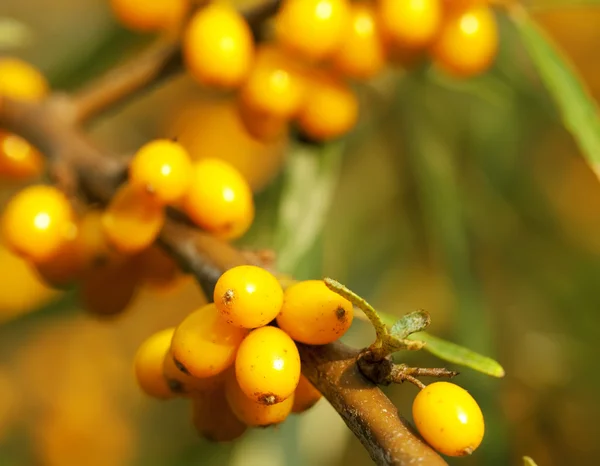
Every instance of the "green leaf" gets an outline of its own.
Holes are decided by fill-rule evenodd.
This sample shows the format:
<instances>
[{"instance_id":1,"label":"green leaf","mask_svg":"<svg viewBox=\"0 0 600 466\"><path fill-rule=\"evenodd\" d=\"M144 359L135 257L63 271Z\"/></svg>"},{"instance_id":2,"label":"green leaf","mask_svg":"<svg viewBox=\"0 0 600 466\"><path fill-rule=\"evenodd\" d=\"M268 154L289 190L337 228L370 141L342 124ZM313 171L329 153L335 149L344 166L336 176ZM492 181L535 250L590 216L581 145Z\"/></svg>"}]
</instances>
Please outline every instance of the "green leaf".
<instances>
[{"instance_id":1,"label":"green leaf","mask_svg":"<svg viewBox=\"0 0 600 466\"><path fill-rule=\"evenodd\" d=\"M537 465L531 457L525 456L523 457L524 465L525 466L537 466Z\"/></svg>"},{"instance_id":2,"label":"green leaf","mask_svg":"<svg viewBox=\"0 0 600 466\"><path fill-rule=\"evenodd\" d=\"M409 336L408 339L426 342L423 349L444 360L456 364L461 365L494 377L502 377L506 374L503 368L498 362L490 358L479 354L471 350L451 342L447 341L424 332L418 332Z\"/></svg>"},{"instance_id":3,"label":"green leaf","mask_svg":"<svg viewBox=\"0 0 600 466\"><path fill-rule=\"evenodd\" d=\"M572 65L522 7L516 6L511 9L511 17L516 25L522 40L538 71L542 80L559 109L565 127L570 131L587 161L596 174L600 171L600 119L597 105L582 81L575 71Z\"/></svg>"},{"instance_id":4,"label":"green leaf","mask_svg":"<svg viewBox=\"0 0 600 466\"><path fill-rule=\"evenodd\" d=\"M418 310L405 315L396 321L390 330L392 335L400 339L404 339L413 333L422 331L431 323L431 319L428 313L423 310Z\"/></svg>"}]
</instances>

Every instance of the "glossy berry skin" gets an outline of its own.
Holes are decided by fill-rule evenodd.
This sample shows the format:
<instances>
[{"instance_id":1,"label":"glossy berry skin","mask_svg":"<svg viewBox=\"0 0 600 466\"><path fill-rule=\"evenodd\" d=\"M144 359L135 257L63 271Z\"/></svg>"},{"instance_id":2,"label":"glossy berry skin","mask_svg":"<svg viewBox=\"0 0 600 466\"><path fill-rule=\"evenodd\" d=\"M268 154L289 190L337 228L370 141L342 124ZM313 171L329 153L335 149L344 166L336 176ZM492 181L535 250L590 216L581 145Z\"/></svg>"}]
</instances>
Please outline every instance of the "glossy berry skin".
<instances>
[{"instance_id":1,"label":"glossy berry skin","mask_svg":"<svg viewBox=\"0 0 600 466\"><path fill-rule=\"evenodd\" d=\"M175 394L182 396L191 397L223 387L225 379L225 371L210 377L199 378L182 372L178 367L169 348L164 356L162 366L163 375L171 391Z\"/></svg>"},{"instance_id":2,"label":"glossy berry skin","mask_svg":"<svg viewBox=\"0 0 600 466\"><path fill-rule=\"evenodd\" d=\"M283 331L275 327L262 327L251 332L244 340L239 347L235 362L235 371L238 384L247 397L259 403L269 405L279 403L291 396L294 392L298 384L300 376L300 357L294 341Z\"/></svg>"},{"instance_id":3,"label":"glossy berry skin","mask_svg":"<svg viewBox=\"0 0 600 466\"><path fill-rule=\"evenodd\" d=\"M350 9L349 27L342 46L335 54L332 59L332 64L336 70L346 76L357 79L368 79L379 73L385 65L386 54L375 7L369 3L352 3Z\"/></svg>"},{"instance_id":4,"label":"glossy berry skin","mask_svg":"<svg viewBox=\"0 0 600 466\"><path fill-rule=\"evenodd\" d=\"M247 182L233 166L222 160L205 158L198 161L194 164L191 185L183 201L183 208L192 221L202 228L224 239L236 239L242 236L249 228L254 217L254 204L251 190Z\"/></svg>"},{"instance_id":5,"label":"glossy berry skin","mask_svg":"<svg viewBox=\"0 0 600 466\"><path fill-rule=\"evenodd\" d=\"M447 382L435 382L422 389L415 398L412 409L414 422L419 432L428 443L439 452L449 456L462 456L470 454L480 445L484 435L484 421L482 413L477 403L467 391L457 385Z\"/></svg>"},{"instance_id":6,"label":"glossy berry skin","mask_svg":"<svg viewBox=\"0 0 600 466\"><path fill-rule=\"evenodd\" d=\"M38 101L45 97L48 92L48 85L43 75L35 68L29 64L19 59L7 57L0 58L0 95L6 96L17 100Z\"/></svg>"},{"instance_id":7,"label":"glossy berry skin","mask_svg":"<svg viewBox=\"0 0 600 466\"><path fill-rule=\"evenodd\" d=\"M35 263L48 260L59 251L62 245L76 233L76 228L73 223L74 215L70 203L63 193L53 187L42 185L33 185L22 190L9 201L5 209L2 220L2 231L7 245L17 253L29 259Z\"/></svg>"},{"instance_id":8,"label":"glossy berry skin","mask_svg":"<svg viewBox=\"0 0 600 466\"><path fill-rule=\"evenodd\" d=\"M340 137L354 127L358 118L358 102L356 96L350 88L342 81L326 74L316 72L309 75L307 92L310 97L305 100L297 118L297 123L303 134L316 141L326 141Z\"/></svg>"},{"instance_id":9,"label":"glossy berry skin","mask_svg":"<svg viewBox=\"0 0 600 466\"><path fill-rule=\"evenodd\" d=\"M152 195L127 183L120 187L108 206L102 216L102 226L107 239L116 250L125 254L131 254L139 252L151 245L158 235L164 223L165 215L163 206L155 202Z\"/></svg>"},{"instance_id":10,"label":"glossy berry skin","mask_svg":"<svg viewBox=\"0 0 600 466\"><path fill-rule=\"evenodd\" d=\"M277 318L277 322L280 328L296 341L312 345L321 345L330 343L340 338L351 326L353 319L353 308L350 302L327 288L323 281L319 280L300 281L286 289L284 293L284 301L281 312Z\"/></svg>"},{"instance_id":11,"label":"glossy berry skin","mask_svg":"<svg viewBox=\"0 0 600 466\"><path fill-rule=\"evenodd\" d=\"M190 314L180 323L175 332L171 347L171 353L178 368L185 373L200 378L212 377L222 372L234 363L237 350L248 331L229 325L221 316L213 303L211 303Z\"/></svg>"},{"instance_id":12,"label":"glossy berry skin","mask_svg":"<svg viewBox=\"0 0 600 466\"><path fill-rule=\"evenodd\" d=\"M204 85L222 88L233 88L239 86L246 78L250 70L254 53L254 45L251 31L244 19L235 9L222 4L212 3L198 11L187 26L183 43L183 50L186 66L193 77L200 83Z\"/></svg>"},{"instance_id":13,"label":"glossy berry skin","mask_svg":"<svg viewBox=\"0 0 600 466\"><path fill-rule=\"evenodd\" d=\"M140 148L131 161L129 169L129 183L133 186L146 191L160 204L171 204L180 200L185 193L191 181L192 162L188 153L179 143L170 140L160 139L148 143Z\"/></svg>"},{"instance_id":14,"label":"glossy berry skin","mask_svg":"<svg viewBox=\"0 0 600 466\"><path fill-rule=\"evenodd\" d=\"M279 314L283 301L283 289L277 280L271 273L260 267L249 265L241 265L228 270L217 281L214 291L214 302L221 315L229 324L239 327L251 329L263 326L269 323Z\"/></svg>"},{"instance_id":15,"label":"glossy berry skin","mask_svg":"<svg viewBox=\"0 0 600 466\"><path fill-rule=\"evenodd\" d=\"M225 391L223 385L217 389L196 394L191 398L192 406L192 423L200 436L210 441L217 442L230 442L242 436L247 429L246 425L236 417L227 401Z\"/></svg>"},{"instance_id":16,"label":"glossy berry skin","mask_svg":"<svg viewBox=\"0 0 600 466\"><path fill-rule=\"evenodd\" d=\"M175 329L173 328L167 328L152 335L144 341L137 351L134 361L134 367L137 383L144 392L150 396L161 399L167 399L174 396L163 374L163 360L170 347L172 337Z\"/></svg>"},{"instance_id":17,"label":"glossy berry skin","mask_svg":"<svg viewBox=\"0 0 600 466\"><path fill-rule=\"evenodd\" d=\"M312 407L322 398L322 394L316 389L304 375L301 375L299 382L294 394L294 403L292 409L292 413L301 413L306 411Z\"/></svg>"},{"instance_id":18,"label":"glossy berry skin","mask_svg":"<svg viewBox=\"0 0 600 466\"><path fill-rule=\"evenodd\" d=\"M431 54L434 61L440 68L452 75L459 77L470 77L486 71L492 64L498 49L498 34L496 22L492 12L487 6L472 9L460 14L449 17L444 23L440 33L431 49Z\"/></svg>"},{"instance_id":19,"label":"glossy berry skin","mask_svg":"<svg viewBox=\"0 0 600 466\"><path fill-rule=\"evenodd\" d=\"M285 0L282 5L275 19L276 36L278 41L286 48L311 61L320 61L332 55L342 45L349 19L349 9L347 0Z\"/></svg>"},{"instance_id":20,"label":"glossy berry skin","mask_svg":"<svg viewBox=\"0 0 600 466\"><path fill-rule=\"evenodd\" d=\"M395 45L408 48L419 48L424 47L431 43L437 34L442 23L442 11L441 0L379 0L379 19L383 35Z\"/></svg>"},{"instance_id":21,"label":"glossy berry skin","mask_svg":"<svg viewBox=\"0 0 600 466\"><path fill-rule=\"evenodd\" d=\"M176 26L183 18L188 8L188 0L110 0L112 10L119 22L129 29L142 32L150 32L163 30Z\"/></svg>"},{"instance_id":22,"label":"glossy berry skin","mask_svg":"<svg viewBox=\"0 0 600 466\"><path fill-rule=\"evenodd\" d=\"M225 388L226 398L231 409L237 418L245 424L252 427L262 427L279 424L285 420L291 412L293 404L293 393L291 396L279 403L270 405L259 403L252 399L247 397L240 387L234 374L233 374L226 379Z\"/></svg>"},{"instance_id":23,"label":"glossy berry skin","mask_svg":"<svg viewBox=\"0 0 600 466\"><path fill-rule=\"evenodd\" d=\"M0 131L0 177L11 179L19 180L31 178L40 175L44 167L44 161L39 152L25 140L19 136L13 134Z\"/></svg>"}]
</instances>

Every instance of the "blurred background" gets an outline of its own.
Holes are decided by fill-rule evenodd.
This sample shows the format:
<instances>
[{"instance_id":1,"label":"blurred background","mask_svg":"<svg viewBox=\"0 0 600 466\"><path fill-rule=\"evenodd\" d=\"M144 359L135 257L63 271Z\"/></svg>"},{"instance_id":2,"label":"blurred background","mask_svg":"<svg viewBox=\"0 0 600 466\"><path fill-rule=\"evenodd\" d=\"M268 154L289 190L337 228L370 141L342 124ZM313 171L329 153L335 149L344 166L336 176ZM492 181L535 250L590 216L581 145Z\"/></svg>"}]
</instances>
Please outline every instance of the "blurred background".
<instances>
[{"instance_id":1,"label":"blurred background","mask_svg":"<svg viewBox=\"0 0 600 466\"><path fill-rule=\"evenodd\" d=\"M257 220L242 245L276 250L281 268L301 278L336 277L386 313L400 315L421 307L432 314L431 332L498 359L506 370L506 377L499 381L463 368L457 382L473 393L485 412L487 433L482 446L472 457L449 462L466 466L519 464L523 454L533 457L540 466L598 465L600 429L600 376L596 371L600 325L600 184L583 160L542 87L511 26L499 15L502 45L495 67L482 77L459 82L427 67L407 72L395 68L367 86L358 87L362 109L360 125L352 135L326 148L305 147L286 138L266 145L252 140L245 132L228 97L203 91L184 76L93 124L92 136L108 148L128 152L157 136L178 137L196 157L219 156L232 162L248 177L257 194ZM196 437L187 400L155 401L140 394L132 374L132 359L139 344L152 332L175 324L206 300L192 280L184 276L174 287L142 289L128 311L112 320L100 320L83 312L73 289L59 292L45 287L25 263L0 247L0 466L166 465L297 466L369 465L372 461L327 402L277 428L252 431L233 445L213 445ZM151 38L127 32L114 22L106 0L2 0L0 4L0 51L20 56L42 69L56 89L72 90L104 69L136 53ZM600 95L600 8L533 4L536 18L571 58L595 97ZM292 234L282 217L295 201L304 210L300 220L312 223L303 237ZM407 419L417 388L405 385L385 389ZM373 336L367 325L357 322L345 340L354 345L368 345ZM428 354L409 354L404 361L425 366L444 365ZM20 186L1 182L1 204Z\"/></svg>"}]
</instances>

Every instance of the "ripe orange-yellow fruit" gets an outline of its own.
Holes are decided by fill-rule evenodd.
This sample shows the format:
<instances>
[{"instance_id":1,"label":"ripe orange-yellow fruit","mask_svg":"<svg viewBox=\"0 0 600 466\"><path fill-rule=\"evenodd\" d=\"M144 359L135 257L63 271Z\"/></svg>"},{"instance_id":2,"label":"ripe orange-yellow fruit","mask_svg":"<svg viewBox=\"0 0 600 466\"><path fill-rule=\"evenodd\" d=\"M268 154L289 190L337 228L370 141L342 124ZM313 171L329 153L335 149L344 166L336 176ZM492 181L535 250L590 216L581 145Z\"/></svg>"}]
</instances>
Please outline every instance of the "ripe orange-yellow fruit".
<instances>
[{"instance_id":1,"label":"ripe orange-yellow fruit","mask_svg":"<svg viewBox=\"0 0 600 466\"><path fill-rule=\"evenodd\" d=\"M249 265L242 265L227 270L218 280L215 287L213 297L215 305L220 313L228 323L243 328L252 329L266 325L279 314L283 301L283 290L277 279L268 271L260 267Z\"/></svg>"},{"instance_id":2,"label":"ripe orange-yellow fruit","mask_svg":"<svg viewBox=\"0 0 600 466\"><path fill-rule=\"evenodd\" d=\"M197 12L188 24L183 43L183 50L186 66L193 77L201 84L223 88L231 88L239 86L246 78L250 70L254 53L254 45L251 31L245 20L234 8L218 3L212 3Z\"/></svg>"},{"instance_id":3,"label":"ripe orange-yellow fruit","mask_svg":"<svg viewBox=\"0 0 600 466\"><path fill-rule=\"evenodd\" d=\"M308 94L310 98L305 100L297 118L298 126L305 135L312 139L319 141L324 141L333 139L343 135L355 126L358 118L358 101L353 91L342 81L324 73L311 73L308 82Z\"/></svg>"},{"instance_id":4,"label":"ripe orange-yellow fruit","mask_svg":"<svg viewBox=\"0 0 600 466\"><path fill-rule=\"evenodd\" d=\"M221 316L212 302L189 315L178 325L173 338L171 348L171 353L178 368L183 372L198 378L202 378L214 376L222 372L233 364L239 345L247 334L247 330L229 325Z\"/></svg>"},{"instance_id":5,"label":"ripe orange-yellow fruit","mask_svg":"<svg viewBox=\"0 0 600 466\"><path fill-rule=\"evenodd\" d=\"M287 288L284 293L284 301L281 312L277 318L278 326L295 340L309 345L320 345L330 343L340 338L351 326L353 319L353 307L349 301L327 288L322 280L308 280L299 282Z\"/></svg>"},{"instance_id":6,"label":"ripe orange-yellow fruit","mask_svg":"<svg viewBox=\"0 0 600 466\"><path fill-rule=\"evenodd\" d=\"M227 379L225 385L226 398L228 403L236 417L246 425L255 427L275 425L284 421L291 412L293 404L293 393L291 396L279 403L270 405L265 405L247 397L238 384L235 374L231 374Z\"/></svg>"},{"instance_id":7,"label":"ripe orange-yellow fruit","mask_svg":"<svg viewBox=\"0 0 600 466\"><path fill-rule=\"evenodd\" d=\"M254 140L266 143L282 140L286 136L289 125L288 119L264 112L261 112L239 100L238 105L239 117L248 135L252 137Z\"/></svg>"},{"instance_id":8,"label":"ripe orange-yellow fruit","mask_svg":"<svg viewBox=\"0 0 600 466\"><path fill-rule=\"evenodd\" d=\"M129 29L144 32L158 31L170 28L178 24L184 17L189 5L188 0L111 0L111 8L119 22Z\"/></svg>"},{"instance_id":9,"label":"ripe orange-yellow fruit","mask_svg":"<svg viewBox=\"0 0 600 466\"><path fill-rule=\"evenodd\" d=\"M304 375L301 375L298 385L294 393L294 403L292 409L292 413L301 413L311 408L322 398L322 394L318 391Z\"/></svg>"},{"instance_id":10,"label":"ripe orange-yellow fruit","mask_svg":"<svg viewBox=\"0 0 600 466\"><path fill-rule=\"evenodd\" d=\"M160 204L171 204L179 201L185 193L191 181L192 162L188 153L179 143L164 139L158 139L150 142L141 147L131 160L129 171L129 182L132 186L146 191Z\"/></svg>"},{"instance_id":11,"label":"ripe orange-yellow fruit","mask_svg":"<svg viewBox=\"0 0 600 466\"><path fill-rule=\"evenodd\" d=\"M436 36L442 23L442 6L440 0L379 0L379 18L382 32L390 41L399 46L411 48L418 48L428 46Z\"/></svg>"},{"instance_id":12,"label":"ripe orange-yellow fruit","mask_svg":"<svg viewBox=\"0 0 600 466\"><path fill-rule=\"evenodd\" d=\"M277 39L283 46L308 59L315 61L322 60L333 54L343 43L349 19L349 9L347 0L284 0L275 19L276 35Z\"/></svg>"},{"instance_id":13,"label":"ripe orange-yellow fruit","mask_svg":"<svg viewBox=\"0 0 600 466\"><path fill-rule=\"evenodd\" d=\"M41 262L49 259L60 250L61 246L77 232L73 222L74 216L71 205L63 193L54 187L42 185L35 185L26 188L17 193L9 202L6 207L2 219L2 230L6 243L12 250L34 262Z\"/></svg>"},{"instance_id":14,"label":"ripe orange-yellow fruit","mask_svg":"<svg viewBox=\"0 0 600 466\"><path fill-rule=\"evenodd\" d=\"M442 27L441 31L431 49L431 54L434 61L439 67L450 74L460 77L466 77L479 74L487 70L492 64L498 50L498 32L496 22L492 11L486 6L481 6L447 18Z\"/></svg>"},{"instance_id":15,"label":"ripe orange-yellow fruit","mask_svg":"<svg viewBox=\"0 0 600 466\"><path fill-rule=\"evenodd\" d=\"M350 9L350 15L349 28L342 46L333 56L332 63L336 70L349 77L360 79L367 79L373 77L383 69L386 59L386 53L375 8L371 3L352 3Z\"/></svg>"},{"instance_id":16,"label":"ripe orange-yellow fruit","mask_svg":"<svg viewBox=\"0 0 600 466\"><path fill-rule=\"evenodd\" d=\"M46 80L42 74L35 68L29 64L19 59L10 57L0 57L0 95L19 100L37 101L45 97L48 92L48 85Z\"/></svg>"},{"instance_id":17,"label":"ripe orange-yellow fruit","mask_svg":"<svg viewBox=\"0 0 600 466\"><path fill-rule=\"evenodd\" d=\"M247 426L236 417L228 403L226 397L224 387L220 387L219 389L208 391L195 395L191 398L192 404L192 421L194 426L199 434L208 440L215 442L227 442L232 441L238 438L247 430Z\"/></svg>"},{"instance_id":18,"label":"ripe orange-yellow fruit","mask_svg":"<svg viewBox=\"0 0 600 466\"><path fill-rule=\"evenodd\" d=\"M252 193L248 184L238 171L229 164L218 159L201 159L194 164L191 185L183 201L183 208L192 221L202 228L224 239L235 239L241 237L249 228L254 217L254 205Z\"/></svg>"},{"instance_id":19,"label":"ripe orange-yellow fruit","mask_svg":"<svg viewBox=\"0 0 600 466\"><path fill-rule=\"evenodd\" d=\"M137 263L140 270L140 277L142 282L155 288L161 289L168 288L175 282L180 275L179 268L173 259L162 249L157 246L151 246L140 253L137 257Z\"/></svg>"},{"instance_id":20,"label":"ripe orange-yellow fruit","mask_svg":"<svg viewBox=\"0 0 600 466\"><path fill-rule=\"evenodd\" d=\"M163 206L156 203L152 196L145 191L126 183L120 187L102 215L102 222L103 230L109 242L117 251L127 254L131 254L141 251L151 245L157 237L164 223L165 215Z\"/></svg>"},{"instance_id":21,"label":"ripe orange-yellow fruit","mask_svg":"<svg viewBox=\"0 0 600 466\"><path fill-rule=\"evenodd\" d=\"M269 405L279 403L291 396L298 385L300 374L300 357L294 341L283 331L278 328L269 326L255 329L244 339L238 350L235 362L235 370L238 383L245 395L256 402Z\"/></svg>"},{"instance_id":22,"label":"ripe orange-yellow fruit","mask_svg":"<svg viewBox=\"0 0 600 466\"><path fill-rule=\"evenodd\" d=\"M422 389L415 398L412 409L414 422L419 432L428 443L439 452L449 456L463 456L471 454L480 444L483 438L485 429L483 415L477 403L467 391L457 385L447 382L435 382Z\"/></svg>"},{"instance_id":23,"label":"ripe orange-yellow fruit","mask_svg":"<svg viewBox=\"0 0 600 466\"><path fill-rule=\"evenodd\" d=\"M170 349L165 353L162 364L162 372L171 391L176 394L183 396L196 396L202 393L223 387L225 379L225 371L213 376L200 378L183 372L178 368Z\"/></svg>"},{"instance_id":24,"label":"ripe orange-yellow fruit","mask_svg":"<svg viewBox=\"0 0 600 466\"><path fill-rule=\"evenodd\" d=\"M169 386L163 372L163 362L165 355L169 349L174 331L174 328L168 328L154 334L144 341L137 351L134 361L134 367L137 383L144 392L150 396L157 398L165 399L173 397L174 395Z\"/></svg>"},{"instance_id":25,"label":"ripe orange-yellow fruit","mask_svg":"<svg viewBox=\"0 0 600 466\"><path fill-rule=\"evenodd\" d=\"M40 175L44 167L44 160L38 151L24 139L19 136L13 134L0 131L0 177L19 180L35 177Z\"/></svg>"}]
</instances>

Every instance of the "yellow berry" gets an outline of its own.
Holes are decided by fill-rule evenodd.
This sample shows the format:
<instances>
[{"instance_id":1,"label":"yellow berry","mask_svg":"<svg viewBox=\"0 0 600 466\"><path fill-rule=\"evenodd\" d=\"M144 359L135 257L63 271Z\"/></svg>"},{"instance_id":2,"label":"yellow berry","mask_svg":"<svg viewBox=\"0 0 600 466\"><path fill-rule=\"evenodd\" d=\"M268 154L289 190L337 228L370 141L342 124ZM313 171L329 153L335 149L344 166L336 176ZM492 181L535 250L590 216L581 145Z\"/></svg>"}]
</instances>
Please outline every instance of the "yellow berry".
<instances>
[{"instance_id":1,"label":"yellow berry","mask_svg":"<svg viewBox=\"0 0 600 466\"><path fill-rule=\"evenodd\" d=\"M218 279L214 291L214 302L218 310L228 323L243 328L252 329L266 325L279 314L283 301L283 289L275 277L263 268L250 265L243 265L229 269Z\"/></svg>"},{"instance_id":2,"label":"yellow berry","mask_svg":"<svg viewBox=\"0 0 600 466\"><path fill-rule=\"evenodd\" d=\"M248 25L244 19L235 9L222 4L212 3L198 11L187 26L183 43L183 53L188 70L197 81L204 85L225 88L231 88L239 86L246 78L250 70L254 52L254 47L252 34Z\"/></svg>"},{"instance_id":3,"label":"yellow berry","mask_svg":"<svg viewBox=\"0 0 600 466\"><path fill-rule=\"evenodd\" d=\"M280 328L286 332L295 340L306 344L319 345L330 343L340 338L350 328L353 318L353 307L349 301L327 288L323 281L319 280L300 281L286 289L284 293L284 301L281 312L277 318L277 322Z\"/></svg>"},{"instance_id":4,"label":"yellow berry","mask_svg":"<svg viewBox=\"0 0 600 466\"><path fill-rule=\"evenodd\" d=\"M183 372L178 368L170 349L165 354L162 363L162 372L171 391L176 394L184 396L196 396L202 393L223 387L226 371L210 377L199 378Z\"/></svg>"},{"instance_id":5,"label":"yellow berry","mask_svg":"<svg viewBox=\"0 0 600 466\"><path fill-rule=\"evenodd\" d=\"M270 143L283 140L287 133L288 127L288 119L277 116L271 113L261 112L239 100L238 105L239 117L248 135L257 141L265 143Z\"/></svg>"},{"instance_id":6,"label":"yellow berry","mask_svg":"<svg viewBox=\"0 0 600 466\"><path fill-rule=\"evenodd\" d=\"M82 249L82 245L79 238L79 232L74 237L64 242L56 253L49 259L35 263L36 270L43 280L48 284L55 287L62 287L79 278L86 269L86 264Z\"/></svg>"},{"instance_id":7,"label":"yellow berry","mask_svg":"<svg viewBox=\"0 0 600 466\"><path fill-rule=\"evenodd\" d=\"M121 24L130 29L143 32L158 31L170 28L176 25L183 19L188 7L188 0L111 0L111 7L113 12Z\"/></svg>"},{"instance_id":8,"label":"yellow berry","mask_svg":"<svg viewBox=\"0 0 600 466\"><path fill-rule=\"evenodd\" d=\"M31 178L40 175L44 167L44 160L38 151L24 139L17 135L0 131L0 176L10 179L18 179L16 180Z\"/></svg>"},{"instance_id":9,"label":"yellow berry","mask_svg":"<svg viewBox=\"0 0 600 466\"><path fill-rule=\"evenodd\" d=\"M43 75L35 68L29 64L16 58L5 57L0 59L0 95L19 100L38 101L45 97L48 92L48 85Z\"/></svg>"},{"instance_id":10,"label":"yellow berry","mask_svg":"<svg viewBox=\"0 0 600 466\"><path fill-rule=\"evenodd\" d=\"M438 32L442 22L442 8L440 0L379 0L379 16L382 32L388 39L396 45L403 47L414 48L424 47L431 43Z\"/></svg>"},{"instance_id":11,"label":"yellow berry","mask_svg":"<svg viewBox=\"0 0 600 466\"><path fill-rule=\"evenodd\" d=\"M439 452L449 456L462 456L470 454L480 445L484 435L484 421L482 413L477 403L467 391L457 385L447 382L435 382L422 389L416 397L413 403L413 419L419 432L428 443Z\"/></svg>"},{"instance_id":12,"label":"yellow berry","mask_svg":"<svg viewBox=\"0 0 600 466\"><path fill-rule=\"evenodd\" d=\"M155 202L152 196L145 191L127 183L121 186L102 215L102 222L103 230L108 240L113 247L120 252L128 254L139 252L151 245L158 235L164 223L165 215L163 206Z\"/></svg>"},{"instance_id":13,"label":"yellow berry","mask_svg":"<svg viewBox=\"0 0 600 466\"><path fill-rule=\"evenodd\" d=\"M73 213L70 203L63 193L53 187L41 185L35 185L26 188L15 195L9 202L5 209L2 220L3 235L7 245L17 253L35 262L39 262L47 260L57 253L63 244L72 237L76 230L73 224Z\"/></svg>"},{"instance_id":14,"label":"yellow berry","mask_svg":"<svg viewBox=\"0 0 600 466\"><path fill-rule=\"evenodd\" d=\"M333 54L343 43L349 19L349 9L347 0L284 0L275 19L276 37L283 46L308 59L315 61L322 60Z\"/></svg>"},{"instance_id":15,"label":"yellow berry","mask_svg":"<svg viewBox=\"0 0 600 466\"><path fill-rule=\"evenodd\" d=\"M185 373L200 378L211 377L222 372L233 364L239 345L247 334L247 330L229 325L221 316L212 302L189 315L178 326L174 335L171 348L171 353L178 368Z\"/></svg>"},{"instance_id":16,"label":"yellow berry","mask_svg":"<svg viewBox=\"0 0 600 466\"><path fill-rule=\"evenodd\" d=\"M254 206L252 193L248 184L238 171L229 164L221 160L208 158L197 161L194 165L191 185L183 201L183 208L192 221L202 228L224 239L236 239L243 235L249 228L254 217Z\"/></svg>"},{"instance_id":17,"label":"yellow berry","mask_svg":"<svg viewBox=\"0 0 600 466\"><path fill-rule=\"evenodd\" d=\"M382 39L379 25L374 6L369 3L352 3L350 11L349 29L342 46L333 57L333 65L336 70L349 77L360 79L367 79L373 77L383 69L386 60L385 49Z\"/></svg>"},{"instance_id":18,"label":"yellow berry","mask_svg":"<svg viewBox=\"0 0 600 466\"><path fill-rule=\"evenodd\" d=\"M301 413L309 409L317 403L322 398L322 394L318 391L304 375L301 375L298 386L295 391L294 396L294 403L292 409L292 413Z\"/></svg>"},{"instance_id":19,"label":"yellow berry","mask_svg":"<svg viewBox=\"0 0 600 466\"><path fill-rule=\"evenodd\" d=\"M213 390L197 394L191 398L192 404L192 421L195 428L202 437L214 442L230 442L240 437L246 431L247 426L236 417L228 403L226 397L224 387L220 387L220 389Z\"/></svg>"},{"instance_id":20,"label":"yellow berry","mask_svg":"<svg viewBox=\"0 0 600 466\"><path fill-rule=\"evenodd\" d=\"M231 374L227 379L225 385L226 398L228 403L236 417L246 425L255 427L275 425L284 421L291 412L293 404L293 394L282 402L270 405L259 403L247 397L238 384L235 374Z\"/></svg>"},{"instance_id":21,"label":"yellow berry","mask_svg":"<svg viewBox=\"0 0 600 466\"><path fill-rule=\"evenodd\" d=\"M134 361L134 368L137 382L141 389L147 394L152 397L165 399L173 397L173 393L170 388L163 373L163 362L165 355L169 349L175 328L168 328L154 334L144 341L137 351Z\"/></svg>"},{"instance_id":22,"label":"yellow berry","mask_svg":"<svg viewBox=\"0 0 600 466\"><path fill-rule=\"evenodd\" d=\"M498 49L498 30L492 11L484 5L467 11L461 14L450 16L444 23L440 33L432 47L431 54L434 61L439 67L450 74L460 77L469 77L486 71L492 64Z\"/></svg>"},{"instance_id":23,"label":"yellow berry","mask_svg":"<svg viewBox=\"0 0 600 466\"><path fill-rule=\"evenodd\" d=\"M256 402L269 405L279 403L291 396L294 392L298 384L300 376L300 357L294 341L283 331L275 327L262 327L251 332L243 341L239 347L235 362L235 370L238 383L245 395Z\"/></svg>"}]
</instances>

